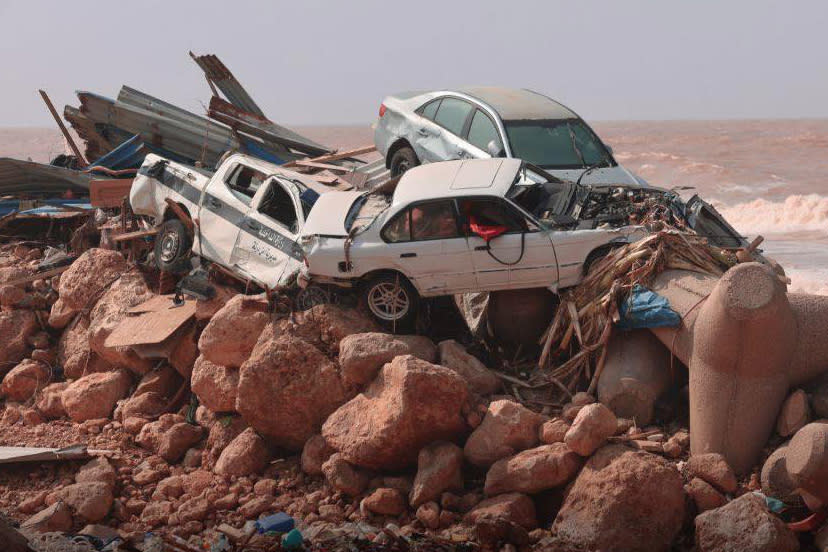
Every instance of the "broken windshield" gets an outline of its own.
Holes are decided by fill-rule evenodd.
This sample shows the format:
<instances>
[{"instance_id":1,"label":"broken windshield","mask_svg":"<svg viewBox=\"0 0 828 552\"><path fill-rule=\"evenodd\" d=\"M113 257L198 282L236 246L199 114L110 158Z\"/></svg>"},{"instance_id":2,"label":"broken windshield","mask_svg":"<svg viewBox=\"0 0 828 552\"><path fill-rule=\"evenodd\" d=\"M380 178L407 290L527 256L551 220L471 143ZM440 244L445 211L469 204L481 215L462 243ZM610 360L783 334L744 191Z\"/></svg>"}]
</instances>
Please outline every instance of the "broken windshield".
<instances>
[{"instance_id":1,"label":"broken windshield","mask_svg":"<svg viewBox=\"0 0 828 552\"><path fill-rule=\"evenodd\" d=\"M505 121L504 125L511 148L513 157L520 158L546 169L576 169L589 167L611 157L599 138L580 119L566 119L564 120L533 120Z\"/></svg>"}]
</instances>

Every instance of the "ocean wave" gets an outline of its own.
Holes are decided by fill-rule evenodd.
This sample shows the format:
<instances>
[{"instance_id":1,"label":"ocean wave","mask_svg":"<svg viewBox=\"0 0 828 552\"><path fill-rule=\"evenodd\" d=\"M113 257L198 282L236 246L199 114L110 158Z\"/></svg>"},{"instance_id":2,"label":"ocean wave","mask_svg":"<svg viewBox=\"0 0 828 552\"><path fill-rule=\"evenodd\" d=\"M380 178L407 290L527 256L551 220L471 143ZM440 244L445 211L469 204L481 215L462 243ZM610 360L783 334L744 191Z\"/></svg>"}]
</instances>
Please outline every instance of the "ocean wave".
<instances>
[{"instance_id":1,"label":"ocean wave","mask_svg":"<svg viewBox=\"0 0 828 552\"><path fill-rule=\"evenodd\" d=\"M754 234L758 233L775 234L808 231L815 231L828 234L828 197L816 194L798 195L789 195L782 201L775 202L763 199L756 199L752 201L729 206L725 205L717 205L717 207L728 222L743 234Z\"/></svg>"},{"instance_id":2,"label":"ocean wave","mask_svg":"<svg viewBox=\"0 0 828 552\"><path fill-rule=\"evenodd\" d=\"M786 273L791 279L791 283L788 289L789 292L798 293L807 293L821 295L828 295L828 269L796 269L786 268Z\"/></svg>"}]
</instances>

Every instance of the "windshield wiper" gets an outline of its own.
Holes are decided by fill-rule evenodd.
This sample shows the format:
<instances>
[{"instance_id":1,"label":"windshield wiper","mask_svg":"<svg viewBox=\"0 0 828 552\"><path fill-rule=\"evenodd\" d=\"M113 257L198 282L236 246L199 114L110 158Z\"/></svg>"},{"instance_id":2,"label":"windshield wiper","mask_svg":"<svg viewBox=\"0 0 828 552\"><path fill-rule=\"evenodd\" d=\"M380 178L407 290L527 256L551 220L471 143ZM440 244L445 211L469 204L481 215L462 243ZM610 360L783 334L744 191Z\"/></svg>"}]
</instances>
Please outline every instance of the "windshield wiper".
<instances>
[{"instance_id":1,"label":"windshield wiper","mask_svg":"<svg viewBox=\"0 0 828 552\"><path fill-rule=\"evenodd\" d=\"M577 144L576 137L571 125L568 123L566 123L567 128L572 142L573 148L581 162L582 166L587 167L584 157L580 149Z\"/></svg>"}]
</instances>

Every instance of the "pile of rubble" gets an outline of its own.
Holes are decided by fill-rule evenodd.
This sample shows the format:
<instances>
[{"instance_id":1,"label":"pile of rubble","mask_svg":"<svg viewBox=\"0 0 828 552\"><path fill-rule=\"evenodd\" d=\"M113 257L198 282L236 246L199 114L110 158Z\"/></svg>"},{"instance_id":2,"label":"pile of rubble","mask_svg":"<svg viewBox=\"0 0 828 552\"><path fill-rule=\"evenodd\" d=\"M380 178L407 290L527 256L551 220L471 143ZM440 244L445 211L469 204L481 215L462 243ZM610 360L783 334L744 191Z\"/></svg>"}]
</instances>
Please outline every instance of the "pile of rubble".
<instances>
[{"instance_id":1,"label":"pile of rubble","mask_svg":"<svg viewBox=\"0 0 828 552\"><path fill-rule=\"evenodd\" d=\"M738 264L722 277L665 271L652 284L684 318L683 327L615 333L607 348L596 397L585 392L572 393L565 402L530 410L513 391L517 377L489 368L454 339L436 343L426 336L386 334L358 310L323 303L301 313L281 307L279 294L245 295L228 283L214 282L214 297L180 302L159 293L158 274L145 271L116 251L92 247L51 277L42 277L42 250L18 243L0 247L0 322L3 411L0 420L0 445L61 448L81 441L91 459L12 464L0 468L0 508L17 521L32 550L48 549L58 533L91 536L89 543L149 550L154 537L173 550L194 550L206 546L244 547L295 546L250 522L284 511L309 549L361 541L367 547L450 549L472 546L485 550L690 550L796 550L811 543L825 550L828 529L820 528L828 499L828 408L828 357L817 338L825 328L826 302L816 297L787 295L774 272L757 263ZM176 321L154 346L122 346L116 337L128 328L133 341L159 318ZM688 378L657 338L661 338L690 369ZM788 325L790 336L765 334L777 322ZM13 462L16 449L0 449ZM768 353L782 348L785 359Z\"/></svg>"}]
</instances>

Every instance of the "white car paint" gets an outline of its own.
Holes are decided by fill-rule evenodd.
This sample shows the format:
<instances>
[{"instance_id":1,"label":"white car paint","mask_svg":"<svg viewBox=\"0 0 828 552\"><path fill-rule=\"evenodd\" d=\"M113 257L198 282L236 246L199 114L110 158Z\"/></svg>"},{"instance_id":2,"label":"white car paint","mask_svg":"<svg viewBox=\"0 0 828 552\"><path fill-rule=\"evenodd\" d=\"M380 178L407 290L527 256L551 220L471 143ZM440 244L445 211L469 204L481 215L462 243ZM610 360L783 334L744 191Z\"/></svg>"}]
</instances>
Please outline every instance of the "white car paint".
<instances>
[{"instance_id":1,"label":"white car paint","mask_svg":"<svg viewBox=\"0 0 828 552\"><path fill-rule=\"evenodd\" d=\"M225 159L211 177L193 169L151 154L146 158L133 183L130 194L130 204L135 214L153 217L158 226L164 221L169 209L166 199L170 199L184 208L197 224L192 247L193 253L221 265L242 277L269 288L283 284L302 267L302 252L298 244L299 234L305 221L305 211L302 207L302 192L309 189L321 195L329 189L306 176L243 154L234 154ZM239 167L255 170L265 177L252 199L235 193L226 185L230 174ZM297 219L293 229L260 211L270 189L278 190L289 203L283 207Z\"/></svg>"},{"instance_id":2,"label":"white car paint","mask_svg":"<svg viewBox=\"0 0 828 552\"><path fill-rule=\"evenodd\" d=\"M360 199L351 194L332 192L319 199L306 222L302 241L308 265L302 275L309 281L350 287L378 271L392 271L404 275L423 297L472 292L545 287L555 290L575 285L582 279L584 262L591 251L612 242L630 242L644 237L647 233L642 227L631 226L619 228L562 231L546 228L530 214L506 197L507 192L520 175L522 164L520 160L498 158L447 162L419 166L405 173L398 184L389 207L360 229L353 231L345 227L345 218ZM502 235L493 239L486 250L486 241L469 231L457 237L417 241L389 242L380 234L394 218L414 204L434 200L462 200L468 198L490 199L502 203L525 220L529 232ZM346 238L350 240L346 259Z\"/></svg>"}]
</instances>

